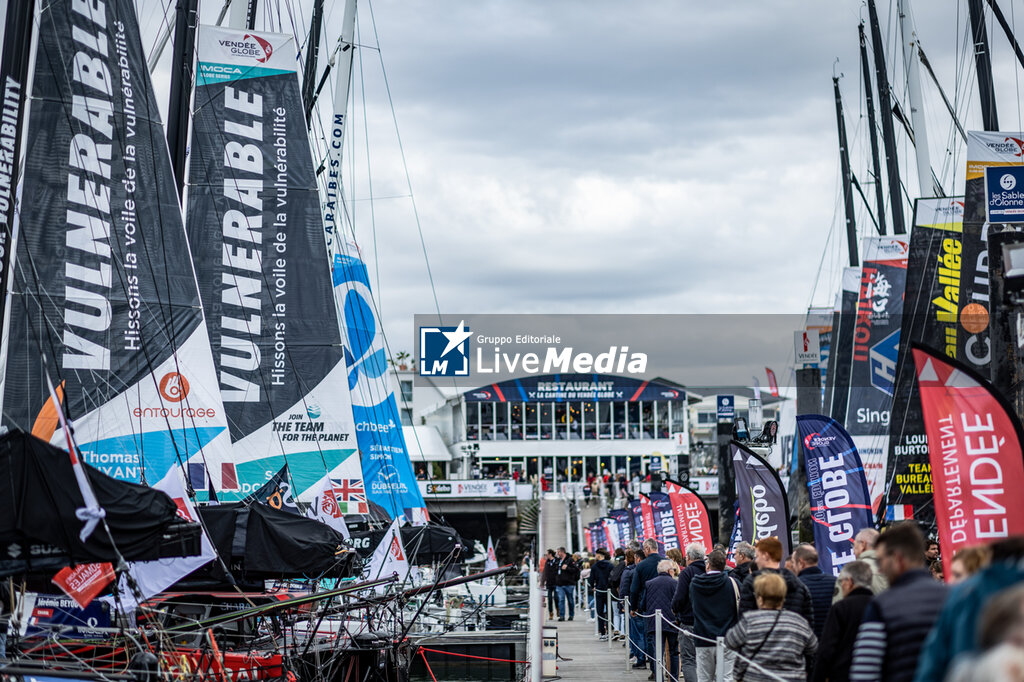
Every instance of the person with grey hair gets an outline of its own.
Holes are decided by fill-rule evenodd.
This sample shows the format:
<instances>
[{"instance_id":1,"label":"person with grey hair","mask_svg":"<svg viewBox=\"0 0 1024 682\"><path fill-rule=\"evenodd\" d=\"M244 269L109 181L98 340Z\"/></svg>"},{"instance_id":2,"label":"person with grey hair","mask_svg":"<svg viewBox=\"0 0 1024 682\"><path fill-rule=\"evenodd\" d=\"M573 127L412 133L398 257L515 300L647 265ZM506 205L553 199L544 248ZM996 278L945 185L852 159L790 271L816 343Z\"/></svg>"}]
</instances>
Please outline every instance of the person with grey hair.
<instances>
[{"instance_id":1,"label":"person with grey hair","mask_svg":"<svg viewBox=\"0 0 1024 682\"><path fill-rule=\"evenodd\" d=\"M854 643L865 609L874 596L871 590L873 571L868 562L856 560L845 564L836 581L844 598L832 606L828 613L820 640L817 659L811 678L812 682L824 682L828 680L834 682L848 680Z\"/></svg>"},{"instance_id":2,"label":"person with grey hair","mask_svg":"<svg viewBox=\"0 0 1024 682\"><path fill-rule=\"evenodd\" d=\"M694 626L694 617L692 605L690 598L690 586L692 581L696 576L704 574L706 568L705 559L705 547L698 542L692 542L685 547L686 568L679 575L676 592L672 602L672 607L675 612L682 627L687 630L692 630ZM693 680L697 677L695 644L693 638L685 635L679 640L681 669L684 679Z\"/></svg>"},{"instance_id":3,"label":"person with grey hair","mask_svg":"<svg viewBox=\"0 0 1024 682\"><path fill-rule=\"evenodd\" d=\"M645 596L647 583L658 575L658 564L667 557L660 554L657 540L648 537L643 543L644 559L637 564L632 577L630 592L630 600L631 616L646 614ZM645 639L645 653L646 661L650 661L653 665L654 657L653 640L653 629L652 634ZM643 619L647 629L653 627L652 619Z\"/></svg>"},{"instance_id":4,"label":"person with grey hair","mask_svg":"<svg viewBox=\"0 0 1024 682\"><path fill-rule=\"evenodd\" d=\"M751 572L756 572L756 564L754 560L756 556L756 551L751 543L744 541L737 544L734 554L735 567L730 574L732 578L741 584Z\"/></svg>"},{"instance_id":5,"label":"person with grey hair","mask_svg":"<svg viewBox=\"0 0 1024 682\"><path fill-rule=\"evenodd\" d=\"M855 536L853 546L854 555L858 560L867 562L873 572L871 590L876 595L886 590L889 586L888 579L881 571L876 550L875 549L880 533L873 528L863 528ZM843 596L838 583L834 586L832 604L837 603Z\"/></svg>"},{"instance_id":6,"label":"person with grey hair","mask_svg":"<svg viewBox=\"0 0 1024 682\"><path fill-rule=\"evenodd\" d=\"M664 559L657 563L657 576L647 582L645 600L645 615L648 622L646 633L648 650L652 655L656 650L657 625L654 617L659 610L663 620L662 629L663 656L668 656L669 662L666 680L678 680L679 658L677 638L678 631L674 627L672 609L672 600L675 593L677 580L673 575L677 565L674 560ZM657 668L656 659L651 656L651 680L655 676Z\"/></svg>"}]
</instances>

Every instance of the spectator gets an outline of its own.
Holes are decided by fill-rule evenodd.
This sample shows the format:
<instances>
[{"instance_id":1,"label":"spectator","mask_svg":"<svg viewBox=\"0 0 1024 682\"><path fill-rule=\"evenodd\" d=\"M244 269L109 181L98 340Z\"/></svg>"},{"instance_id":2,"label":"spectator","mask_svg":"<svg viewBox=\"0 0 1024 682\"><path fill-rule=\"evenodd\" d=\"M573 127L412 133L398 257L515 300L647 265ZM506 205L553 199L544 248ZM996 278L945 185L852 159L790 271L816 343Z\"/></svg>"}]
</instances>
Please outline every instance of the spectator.
<instances>
[{"instance_id":1,"label":"spectator","mask_svg":"<svg viewBox=\"0 0 1024 682\"><path fill-rule=\"evenodd\" d=\"M809 627L813 621L813 609L811 597L807 587L791 572L781 567L782 547L780 540L773 535L758 541L756 548L755 563L759 570L746 578L742 584L740 609L741 613L754 610L757 606L753 587L755 578L762 573L776 573L784 579L786 588L784 608L804 617Z\"/></svg>"},{"instance_id":2,"label":"spectator","mask_svg":"<svg viewBox=\"0 0 1024 682\"><path fill-rule=\"evenodd\" d=\"M677 587L672 603L672 607L682 627L688 630L692 630L694 626L694 616L690 599L690 584L694 577L703 574L706 568L705 559L705 549L700 543L694 542L686 546L686 568L682 571L678 580ZM692 680L697 678L695 645L692 637L684 636L679 641L683 679Z\"/></svg>"},{"instance_id":3,"label":"spectator","mask_svg":"<svg viewBox=\"0 0 1024 682\"><path fill-rule=\"evenodd\" d=\"M976 573L989 563L991 551L988 546L980 546L966 547L956 552L951 563L951 569L950 584L956 584L962 582Z\"/></svg>"},{"instance_id":4,"label":"spectator","mask_svg":"<svg viewBox=\"0 0 1024 682\"><path fill-rule=\"evenodd\" d=\"M542 572L541 585L546 588L547 598L548 615L550 620L554 620L557 600L556 591L558 567L559 562L553 549L548 549L546 555Z\"/></svg>"},{"instance_id":5,"label":"spectator","mask_svg":"<svg viewBox=\"0 0 1024 682\"><path fill-rule=\"evenodd\" d=\"M796 682L805 682L808 668L817 648L817 640L806 619L784 608L787 597L787 584L783 576L774 571L766 571L762 568L761 574L749 577L758 609L745 612L737 624L726 633L725 646L738 652L743 658L737 661L734 668L735 678L749 682L766 682L777 678L767 676L753 665L748 665L744 659L748 659L779 677ZM761 550L762 539L758 544L759 555Z\"/></svg>"},{"instance_id":6,"label":"spectator","mask_svg":"<svg viewBox=\"0 0 1024 682\"><path fill-rule=\"evenodd\" d=\"M837 580L844 598L831 607L826 618L822 635L819 640L819 646L811 682L848 682L854 643L865 609L874 596L870 589L873 573L869 564L860 560L847 563L843 567Z\"/></svg>"},{"instance_id":7,"label":"spectator","mask_svg":"<svg viewBox=\"0 0 1024 682\"><path fill-rule=\"evenodd\" d=\"M798 569L797 576L806 585L810 593L814 614L812 629L820 640L828 612L832 602L832 595L836 580L832 575L826 575L818 565L819 559L817 551L812 544L803 543L797 546L793 553L794 561Z\"/></svg>"},{"instance_id":8,"label":"spectator","mask_svg":"<svg viewBox=\"0 0 1024 682\"><path fill-rule=\"evenodd\" d=\"M739 584L724 573L726 558L725 552L717 549L706 557L706 568L705 573L693 576L690 586L690 604L693 615L693 633L699 637L714 640L720 636L724 636L729 629L738 622ZM716 678L716 646L702 639L694 639L698 682L713 682ZM732 681L735 653L728 649L725 653L724 679L728 682Z\"/></svg>"},{"instance_id":9,"label":"spectator","mask_svg":"<svg viewBox=\"0 0 1024 682\"><path fill-rule=\"evenodd\" d=\"M558 600L558 621L565 621L566 601L568 602L568 620L574 620L575 604L575 588L580 576L580 568L578 563L566 553L565 547L560 547L558 551L558 566L556 578L556 589Z\"/></svg>"},{"instance_id":10,"label":"spectator","mask_svg":"<svg viewBox=\"0 0 1024 682\"><path fill-rule=\"evenodd\" d=\"M645 667L645 647L643 617L629 613L633 610L631 605L626 614L628 621L628 638L631 656L635 668ZM627 549L626 554L626 567L620 580L619 593L628 601L631 590L631 586L636 564L643 558L642 550Z\"/></svg>"},{"instance_id":11,"label":"spectator","mask_svg":"<svg viewBox=\"0 0 1024 682\"><path fill-rule=\"evenodd\" d=\"M675 562L678 566L683 567L687 566L684 560L683 554L681 550L677 548L668 549L665 553L666 557L667 558Z\"/></svg>"},{"instance_id":12,"label":"spectator","mask_svg":"<svg viewBox=\"0 0 1024 682\"><path fill-rule=\"evenodd\" d=\"M990 564L954 588L943 608L938 621L924 642L914 682L927 682L944 679L952 664L960 657L966 657L977 651L976 635L979 615L986 603L997 593L1024 580L1024 537L1012 537L990 544L991 558Z\"/></svg>"},{"instance_id":13,"label":"spectator","mask_svg":"<svg viewBox=\"0 0 1024 682\"><path fill-rule=\"evenodd\" d=\"M878 531L872 528L866 528L859 531L855 537L853 549L856 558L869 564L873 572L872 584L871 588L873 593L877 595L888 588L888 581L881 572L878 562L875 547L879 535ZM833 594L833 604L837 602L843 597L837 582Z\"/></svg>"},{"instance_id":14,"label":"spectator","mask_svg":"<svg viewBox=\"0 0 1024 682\"><path fill-rule=\"evenodd\" d=\"M653 654L656 650L657 625L654 617L660 609L662 620L662 647L663 655L667 655L669 660L667 680L675 681L679 679L679 656L676 630L673 626L672 605L678 581L670 574L675 564L670 559L663 559L656 565L657 575L648 581L645 590L645 614L648 625L646 630L647 648L651 654L650 659L651 674L649 679L655 679L658 662Z\"/></svg>"},{"instance_id":15,"label":"spectator","mask_svg":"<svg viewBox=\"0 0 1024 682\"><path fill-rule=\"evenodd\" d=\"M877 544L879 566L891 585L889 589L875 597L865 611L855 642L850 673L851 680L858 682L880 680L891 682L909 682L913 677L923 642L937 619L947 595L947 588L933 580L924 565L925 547L923 535L913 521L893 523L879 538Z\"/></svg>"},{"instance_id":16,"label":"spectator","mask_svg":"<svg viewBox=\"0 0 1024 682\"><path fill-rule=\"evenodd\" d=\"M979 616L977 641L981 655L964 659L957 664L950 676L954 682L1019 682L1024 676L1024 585L1018 585L995 594L987 603Z\"/></svg>"},{"instance_id":17,"label":"spectator","mask_svg":"<svg viewBox=\"0 0 1024 682\"><path fill-rule=\"evenodd\" d=\"M646 614L644 598L645 594L646 583L657 576L657 565L666 558L659 554L657 541L652 538L646 538L643 543L644 559L637 564L633 574L630 592L630 607L632 611L631 615ZM645 637L645 644L647 660L653 660L653 649L649 648L652 641ZM644 619L645 629L649 626L648 619Z\"/></svg>"},{"instance_id":18,"label":"spectator","mask_svg":"<svg viewBox=\"0 0 1024 682\"><path fill-rule=\"evenodd\" d=\"M737 544L734 555L735 567L731 573L731 577L741 585L752 570L756 570L756 564L754 561L756 553L755 548L749 543L744 541Z\"/></svg>"},{"instance_id":19,"label":"spectator","mask_svg":"<svg viewBox=\"0 0 1024 682\"><path fill-rule=\"evenodd\" d=\"M940 558L940 543L935 540L929 540L926 544L925 556L928 562L934 562Z\"/></svg>"},{"instance_id":20,"label":"spectator","mask_svg":"<svg viewBox=\"0 0 1024 682\"><path fill-rule=\"evenodd\" d=\"M610 607L612 615L612 630L614 638L618 639L622 637L621 633L625 631L625 627L622 621L623 612L621 598L619 595L619 587L622 575L626 567L625 558L625 549L620 547L615 550L612 570L609 576Z\"/></svg>"},{"instance_id":21,"label":"spectator","mask_svg":"<svg viewBox=\"0 0 1024 682\"><path fill-rule=\"evenodd\" d=\"M602 547L596 551L597 561L592 565L589 579L589 583L592 588L595 597L596 615L598 622L599 637L601 641L608 641L608 592L610 584L610 576L614 567L608 559L608 550Z\"/></svg>"},{"instance_id":22,"label":"spectator","mask_svg":"<svg viewBox=\"0 0 1024 682\"><path fill-rule=\"evenodd\" d=\"M937 559L930 562L930 571L932 578L939 582L944 582L943 566L941 559Z\"/></svg>"}]
</instances>

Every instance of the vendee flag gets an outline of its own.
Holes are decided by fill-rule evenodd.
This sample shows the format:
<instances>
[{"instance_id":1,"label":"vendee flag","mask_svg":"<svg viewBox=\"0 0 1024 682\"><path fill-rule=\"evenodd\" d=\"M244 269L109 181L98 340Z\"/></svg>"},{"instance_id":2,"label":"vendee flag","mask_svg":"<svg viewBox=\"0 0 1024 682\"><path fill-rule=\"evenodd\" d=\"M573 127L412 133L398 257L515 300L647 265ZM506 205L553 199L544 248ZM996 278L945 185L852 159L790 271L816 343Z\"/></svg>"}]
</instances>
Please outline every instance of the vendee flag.
<instances>
[{"instance_id":1,"label":"vendee flag","mask_svg":"<svg viewBox=\"0 0 1024 682\"><path fill-rule=\"evenodd\" d=\"M609 511L609 516L615 520L617 529L619 534L617 541L617 546L625 547L632 538L631 516L629 511L625 509L614 509Z\"/></svg>"},{"instance_id":2,"label":"vendee flag","mask_svg":"<svg viewBox=\"0 0 1024 682\"><path fill-rule=\"evenodd\" d=\"M854 536L862 529L873 527L873 516L866 478L859 454L849 434L833 419L820 415L799 415L797 419L798 431L802 441L811 514L814 522L814 537L819 556L819 565L823 572L837 576L845 563L855 560L853 549Z\"/></svg>"},{"instance_id":3,"label":"vendee flag","mask_svg":"<svg viewBox=\"0 0 1024 682\"><path fill-rule=\"evenodd\" d=\"M696 492L674 481L665 481L664 488L669 495L678 532L680 548L684 548L691 543L696 542L702 545L709 552L713 546L711 535L708 511L703 501Z\"/></svg>"},{"instance_id":4,"label":"vendee flag","mask_svg":"<svg viewBox=\"0 0 1024 682\"><path fill-rule=\"evenodd\" d=\"M634 537L641 543L645 537L642 510L641 508L642 504L641 499L635 498L630 500L627 505L632 525L632 532Z\"/></svg>"},{"instance_id":5,"label":"vendee flag","mask_svg":"<svg viewBox=\"0 0 1024 682\"><path fill-rule=\"evenodd\" d=\"M777 473L764 459L738 442L730 443L735 475L736 493L742 526L743 540L755 544L766 537L777 536L782 544L784 558L791 552L788 521L789 515L787 494Z\"/></svg>"},{"instance_id":6,"label":"vendee flag","mask_svg":"<svg viewBox=\"0 0 1024 682\"><path fill-rule=\"evenodd\" d=\"M651 500L641 492L640 499L641 536L645 539L651 538L658 539L656 531Z\"/></svg>"},{"instance_id":7,"label":"vendee flag","mask_svg":"<svg viewBox=\"0 0 1024 682\"><path fill-rule=\"evenodd\" d=\"M917 345L912 348L929 447L935 499L935 511L945 575L949 575L954 552L965 546L988 543L1011 536L1024 534L1024 510L1019 502L1019 495L1024 486L1024 468L1021 425L1013 411L988 383L964 364Z\"/></svg>"}]
</instances>

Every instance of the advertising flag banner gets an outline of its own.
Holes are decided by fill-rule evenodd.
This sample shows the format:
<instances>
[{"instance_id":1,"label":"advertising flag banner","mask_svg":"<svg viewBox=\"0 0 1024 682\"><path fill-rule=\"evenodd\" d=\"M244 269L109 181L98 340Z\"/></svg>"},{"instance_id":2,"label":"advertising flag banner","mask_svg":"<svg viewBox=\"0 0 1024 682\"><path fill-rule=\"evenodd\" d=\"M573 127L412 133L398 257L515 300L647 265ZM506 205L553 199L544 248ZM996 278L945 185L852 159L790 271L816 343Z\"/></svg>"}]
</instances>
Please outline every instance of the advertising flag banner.
<instances>
[{"instance_id":1,"label":"advertising flag banner","mask_svg":"<svg viewBox=\"0 0 1024 682\"><path fill-rule=\"evenodd\" d=\"M75 567L65 566L52 578L52 582L71 598L82 608L86 608L115 577L113 566L109 563L86 563Z\"/></svg>"},{"instance_id":2,"label":"advertising flag banner","mask_svg":"<svg viewBox=\"0 0 1024 682\"><path fill-rule=\"evenodd\" d=\"M288 465L286 464L261 487L245 499L246 503L258 502L279 510L287 511L297 515L302 515L293 494Z\"/></svg>"},{"instance_id":3,"label":"advertising flag banner","mask_svg":"<svg viewBox=\"0 0 1024 682\"><path fill-rule=\"evenodd\" d=\"M651 501L647 495L641 493L639 497L640 499L640 505L642 525L642 536L645 540L651 538L658 540L659 544L662 542L657 531L653 509Z\"/></svg>"},{"instance_id":4,"label":"advertising flag banner","mask_svg":"<svg viewBox=\"0 0 1024 682\"><path fill-rule=\"evenodd\" d=\"M713 548L708 511L704 502L696 492L687 487L673 481L669 480L664 482L664 490L669 495L678 532L680 548L684 548L691 543L695 542L701 544L707 552Z\"/></svg>"},{"instance_id":5,"label":"advertising flag banner","mask_svg":"<svg viewBox=\"0 0 1024 682\"><path fill-rule=\"evenodd\" d=\"M588 552L593 552L594 550L592 537L593 531L591 526L587 526L589 527L584 528L584 532L585 546Z\"/></svg>"},{"instance_id":6,"label":"advertising flag banner","mask_svg":"<svg viewBox=\"0 0 1024 682\"><path fill-rule=\"evenodd\" d=\"M779 389L775 373L772 369L765 367L766 374L770 392L773 397L779 397Z\"/></svg>"},{"instance_id":7,"label":"advertising flag banner","mask_svg":"<svg viewBox=\"0 0 1024 682\"><path fill-rule=\"evenodd\" d=\"M3 338L3 426L17 427L64 449L70 448L56 418L61 411L71 417L82 460L116 479L152 485L182 464L205 461L218 478L231 459L228 422L216 382L213 355L188 250L168 148L132 0L110 0L104 3L58 0L39 4L36 51L21 188L0 185L0 195L19 191L17 235ZM20 162L10 152L23 130L13 130L10 107L5 106L0 181ZM9 74L5 85L8 98L26 95ZM56 389L51 397L43 362L43 351ZM6 241L0 262L12 257ZM0 208L6 212L10 203L2 198Z\"/></svg>"},{"instance_id":8,"label":"advertising flag banner","mask_svg":"<svg viewBox=\"0 0 1024 682\"><path fill-rule=\"evenodd\" d=\"M876 511L876 517L889 519L897 507L902 517L915 519L931 526L934 522L933 491L927 439L910 348L911 343L921 343L941 350L950 358L958 357L959 314L963 292L964 248L965 237L963 233L964 203L962 197L917 199L910 240L904 310L896 373L895 392L890 422L887 475L883 502Z\"/></svg>"},{"instance_id":9,"label":"advertising flag banner","mask_svg":"<svg viewBox=\"0 0 1024 682\"><path fill-rule=\"evenodd\" d=\"M965 546L990 543L1003 538L1024 534L1024 507L1020 504L1019 493L1024 487L1024 459L1022 455L1022 432L1018 418L1003 398L996 393L988 382L966 365L920 346L912 347L925 425L929 442L935 494L935 512L945 576L951 576L951 563L956 551Z\"/></svg>"},{"instance_id":10,"label":"advertising flag banner","mask_svg":"<svg viewBox=\"0 0 1024 682\"><path fill-rule=\"evenodd\" d=\"M862 247L862 264L856 316L854 322L850 389L845 422L847 431L852 435L863 462L874 509L880 505L885 488L890 416L894 390L909 248L907 236L871 237L864 239Z\"/></svg>"},{"instance_id":11,"label":"advertising flag banner","mask_svg":"<svg viewBox=\"0 0 1024 682\"><path fill-rule=\"evenodd\" d=\"M855 560L853 543L856 533L863 529L872 527L874 520L864 471L859 455L851 437L839 423L829 417L818 415L799 415L797 419L799 434L802 441L811 515L814 522L815 547L818 551L820 568L827 574L837 576L845 563Z\"/></svg>"},{"instance_id":12,"label":"advertising flag banner","mask_svg":"<svg viewBox=\"0 0 1024 682\"><path fill-rule=\"evenodd\" d=\"M653 491L647 495L650 502L653 518L655 537L659 543L659 552L663 554L670 549L682 549L674 511L671 498L667 493Z\"/></svg>"},{"instance_id":13,"label":"advertising flag banner","mask_svg":"<svg viewBox=\"0 0 1024 682\"><path fill-rule=\"evenodd\" d=\"M609 511L609 516L615 520L619 534L618 542L618 546L626 547L633 538L633 532L632 517L630 511L626 509L614 509Z\"/></svg>"},{"instance_id":14,"label":"advertising flag banner","mask_svg":"<svg viewBox=\"0 0 1024 682\"><path fill-rule=\"evenodd\" d=\"M200 25L197 40L197 74L191 136L186 221L191 252L213 348L217 378L230 429L237 487L216 486L220 501L243 499L287 463L296 499L310 503L323 476L349 480L362 478L347 382L348 375L334 293L317 184L295 58L297 49L293 35Z\"/></svg>"},{"instance_id":15,"label":"advertising flag banner","mask_svg":"<svg viewBox=\"0 0 1024 682\"><path fill-rule=\"evenodd\" d=\"M630 515L632 534L637 541L642 543L645 537L644 525L642 509L642 503L641 498L633 498L628 501L627 506Z\"/></svg>"},{"instance_id":16,"label":"advertising flag banner","mask_svg":"<svg viewBox=\"0 0 1024 682\"><path fill-rule=\"evenodd\" d=\"M394 518L403 513L411 519L425 518L425 508L424 500L417 484L403 432L396 399L389 382L387 355L383 333L375 310L366 265L356 255L356 245L341 243L350 253L337 253L333 265L334 295L343 319L346 342L347 385L350 393L365 485L371 501L380 505Z\"/></svg>"},{"instance_id":17,"label":"advertising flag banner","mask_svg":"<svg viewBox=\"0 0 1024 682\"><path fill-rule=\"evenodd\" d=\"M731 566L735 567L735 556L738 544L743 541L742 521L739 514L738 503L734 512L735 519L727 553L727 564Z\"/></svg>"},{"instance_id":18,"label":"advertising flag banner","mask_svg":"<svg viewBox=\"0 0 1024 682\"><path fill-rule=\"evenodd\" d=\"M402 539L400 520L394 519L375 550L364 573L364 578L372 580L396 575L400 586L408 578L410 571L410 565ZM387 585L375 588L381 594L387 589Z\"/></svg>"},{"instance_id":19,"label":"advertising flag banner","mask_svg":"<svg viewBox=\"0 0 1024 682\"><path fill-rule=\"evenodd\" d=\"M763 458L739 443L734 441L730 444L736 480L736 492L743 535L742 539L753 544L766 537L777 536L782 543L784 557L790 554L789 513L787 493L776 471Z\"/></svg>"},{"instance_id":20,"label":"advertising flag banner","mask_svg":"<svg viewBox=\"0 0 1024 682\"><path fill-rule=\"evenodd\" d=\"M488 535L487 554L485 561L484 570L487 571L498 568L498 564L495 551L494 544L492 538Z\"/></svg>"},{"instance_id":21,"label":"advertising flag banner","mask_svg":"<svg viewBox=\"0 0 1024 682\"><path fill-rule=\"evenodd\" d=\"M839 421L845 420L851 387L855 321L860 288L861 271L860 267L848 267L843 270L839 305L840 309L838 328L833 330L834 348L832 353L833 369L829 376L827 389L833 394L829 404L831 416Z\"/></svg>"},{"instance_id":22,"label":"advertising flag banner","mask_svg":"<svg viewBox=\"0 0 1024 682\"><path fill-rule=\"evenodd\" d=\"M609 551L613 551L619 546L617 541L618 535L617 523L614 519L607 517L599 520L600 527L603 533L603 544Z\"/></svg>"}]
</instances>

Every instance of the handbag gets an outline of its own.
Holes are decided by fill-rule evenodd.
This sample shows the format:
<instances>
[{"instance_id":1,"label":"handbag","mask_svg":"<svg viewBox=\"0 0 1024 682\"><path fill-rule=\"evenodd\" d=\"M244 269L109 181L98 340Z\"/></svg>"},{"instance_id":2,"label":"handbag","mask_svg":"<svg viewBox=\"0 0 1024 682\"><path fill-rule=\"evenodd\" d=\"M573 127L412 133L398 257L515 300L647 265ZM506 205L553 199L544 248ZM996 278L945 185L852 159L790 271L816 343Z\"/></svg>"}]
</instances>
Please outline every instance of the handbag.
<instances>
[{"instance_id":1,"label":"handbag","mask_svg":"<svg viewBox=\"0 0 1024 682\"><path fill-rule=\"evenodd\" d=\"M773 632L779 620L781 613L781 609L776 611L776 616L769 630L761 642L748 658L751 662L754 660ZM734 677L735 682L743 682L748 666L744 660L744 666Z\"/></svg>"}]
</instances>

